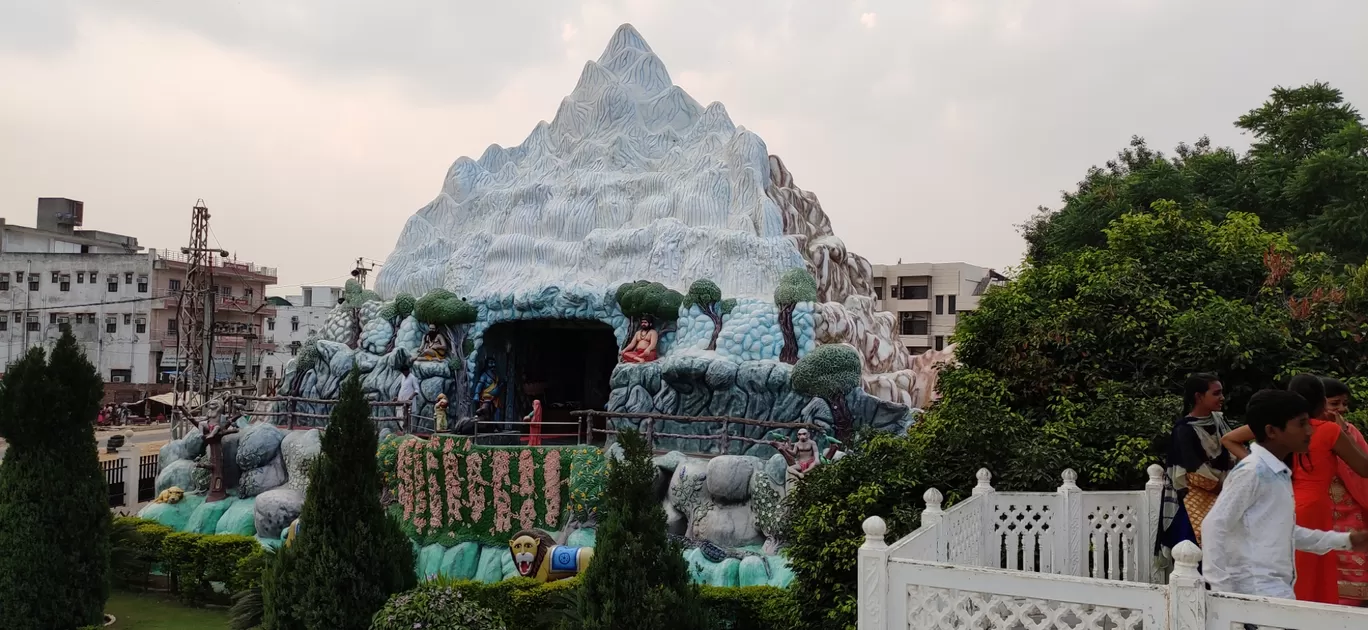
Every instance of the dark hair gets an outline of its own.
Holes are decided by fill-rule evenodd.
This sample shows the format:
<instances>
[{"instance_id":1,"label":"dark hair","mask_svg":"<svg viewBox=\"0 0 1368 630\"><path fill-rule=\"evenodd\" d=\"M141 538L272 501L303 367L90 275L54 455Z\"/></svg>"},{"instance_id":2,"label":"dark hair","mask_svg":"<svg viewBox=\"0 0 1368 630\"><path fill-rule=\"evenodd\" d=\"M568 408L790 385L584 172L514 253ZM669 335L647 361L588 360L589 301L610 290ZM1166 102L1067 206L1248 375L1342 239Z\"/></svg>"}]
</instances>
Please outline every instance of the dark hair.
<instances>
[{"instance_id":1,"label":"dark hair","mask_svg":"<svg viewBox=\"0 0 1368 630\"><path fill-rule=\"evenodd\" d=\"M1184 382L1183 397L1183 413L1188 413L1195 407L1197 396L1208 392L1212 383L1219 381L1218 377L1215 373L1202 372L1190 374Z\"/></svg>"},{"instance_id":2,"label":"dark hair","mask_svg":"<svg viewBox=\"0 0 1368 630\"><path fill-rule=\"evenodd\" d=\"M1295 375L1288 384L1287 390L1298 394L1304 399L1308 406L1308 412L1313 417L1319 417L1324 411L1326 399L1326 389L1320 377L1309 373Z\"/></svg>"},{"instance_id":3,"label":"dark hair","mask_svg":"<svg viewBox=\"0 0 1368 630\"><path fill-rule=\"evenodd\" d=\"M1331 398L1339 396L1349 396L1350 392L1347 386L1341 381L1337 379L1329 377L1321 377L1321 380L1326 398Z\"/></svg>"},{"instance_id":4,"label":"dark hair","mask_svg":"<svg viewBox=\"0 0 1368 630\"><path fill-rule=\"evenodd\" d=\"M1285 429L1289 421L1301 415L1309 413L1309 405L1302 396L1293 391L1266 389L1255 393L1249 400L1246 410L1246 420L1257 441L1262 442L1267 439L1267 428L1271 426L1281 429Z\"/></svg>"},{"instance_id":5,"label":"dark hair","mask_svg":"<svg viewBox=\"0 0 1368 630\"><path fill-rule=\"evenodd\" d=\"M398 371L402 374L406 375L410 373L411 369L408 364L404 363L399 366Z\"/></svg>"}]
</instances>

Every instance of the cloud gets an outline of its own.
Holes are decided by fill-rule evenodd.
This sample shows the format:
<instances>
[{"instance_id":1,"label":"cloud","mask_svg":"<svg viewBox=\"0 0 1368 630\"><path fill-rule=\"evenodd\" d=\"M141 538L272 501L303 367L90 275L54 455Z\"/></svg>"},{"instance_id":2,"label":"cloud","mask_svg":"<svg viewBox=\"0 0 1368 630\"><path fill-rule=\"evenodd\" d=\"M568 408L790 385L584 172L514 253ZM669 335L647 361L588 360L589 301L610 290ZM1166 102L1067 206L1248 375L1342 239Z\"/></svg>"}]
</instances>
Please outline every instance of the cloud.
<instances>
[{"instance_id":1,"label":"cloud","mask_svg":"<svg viewBox=\"0 0 1368 630\"><path fill-rule=\"evenodd\" d=\"M866 12L861 14L860 18L860 22L866 29L874 29L877 23L877 14L873 12Z\"/></svg>"}]
</instances>

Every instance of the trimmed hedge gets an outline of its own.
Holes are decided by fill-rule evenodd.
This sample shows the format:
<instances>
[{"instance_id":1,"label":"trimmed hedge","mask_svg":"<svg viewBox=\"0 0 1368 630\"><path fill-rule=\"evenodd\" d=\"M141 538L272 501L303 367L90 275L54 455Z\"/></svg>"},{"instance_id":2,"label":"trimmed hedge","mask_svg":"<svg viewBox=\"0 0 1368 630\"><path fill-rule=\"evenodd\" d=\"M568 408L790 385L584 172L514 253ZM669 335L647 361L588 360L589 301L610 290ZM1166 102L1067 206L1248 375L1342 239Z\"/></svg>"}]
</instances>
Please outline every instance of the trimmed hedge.
<instances>
[{"instance_id":1,"label":"trimmed hedge","mask_svg":"<svg viewBox=\"0 0 1368 630\"><path fill-rule=\"evenodd\" d=\"M115 518L113 548L116 557L126 553L131 562L117 564L116 583L127 585L136 583L145 584L148 572L157 571L168 575L172 590L188 603L200 603L213 594L212 581L235 587L240 561L261 552L261 544L254 537L234 535L210 535L187 532L177 532L155 521L131 517Z\"/></svg>"},{"instance_id":2,"label":"trimmed hedge","mask_svg":"<svg viewBox=\"0 0 1368 630\"><path fill-rule=\"evenodd\" d=\"M520 628L530 630L553 630L563 621L574 622L576 597L579 593L580 577L541 584L529 578L515 578L494 583L438 578L421 584L417 590L449 587L460 593L463 598L497 614L509 628ZM796 630L800 628L793 591L770 586L732 587L701 586L701 600L715 622L715 630Z\"/></svg>"}]
</instances>

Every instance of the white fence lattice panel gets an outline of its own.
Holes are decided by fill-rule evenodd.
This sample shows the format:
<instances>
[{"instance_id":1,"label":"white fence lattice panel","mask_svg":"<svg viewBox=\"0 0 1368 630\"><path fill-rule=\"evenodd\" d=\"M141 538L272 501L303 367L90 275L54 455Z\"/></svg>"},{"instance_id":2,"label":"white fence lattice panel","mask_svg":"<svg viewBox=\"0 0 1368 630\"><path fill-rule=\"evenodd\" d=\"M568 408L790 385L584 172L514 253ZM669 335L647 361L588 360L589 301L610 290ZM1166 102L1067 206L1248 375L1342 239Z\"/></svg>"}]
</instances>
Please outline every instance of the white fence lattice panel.
<instances>
[{"instance_id":1,"label":"white fence lattice panel","mask_svg":"<svg viewBox=\"0 0 1368 630\"><path fill-rule=\"evenodd\" d=\"M912 585L908 587L908 628L918 630L947 630L952 629L997 630L1144 630L1143 615L1139 610L1060 601L1027 599L983 592Z\"/></svg>"},{"instance_id":2,"label":"white fence lattice panel","mask_svg":"<svg viewBox=\"0 0 1368 630\"><path fill-rule=\"evenodd\" d=\"M1030 571L1052 572L1054 568L1054 541L1057 516L1058 497L1051 493L1003 493L988 495L991 507L990 527L990 543L986 551L985 566Z\"/></svg>"},{"instance_id":3,"label":"white fence lattice panel","mask_svg":"<svg viewBox=\"0 0 1368 630\"><path fill-rule=\"evenodd\" d=\"M1143 502L1143 494L1102 492L1098 493L1083 493L1083 508L1091 550L1090 576L1101 579L1126 580L1134 581L1146 579L1141 573L1141 559L1144 554L1152 554L1152 544L1144 534L1146 512Z\"/></svg>"}]
</instances>

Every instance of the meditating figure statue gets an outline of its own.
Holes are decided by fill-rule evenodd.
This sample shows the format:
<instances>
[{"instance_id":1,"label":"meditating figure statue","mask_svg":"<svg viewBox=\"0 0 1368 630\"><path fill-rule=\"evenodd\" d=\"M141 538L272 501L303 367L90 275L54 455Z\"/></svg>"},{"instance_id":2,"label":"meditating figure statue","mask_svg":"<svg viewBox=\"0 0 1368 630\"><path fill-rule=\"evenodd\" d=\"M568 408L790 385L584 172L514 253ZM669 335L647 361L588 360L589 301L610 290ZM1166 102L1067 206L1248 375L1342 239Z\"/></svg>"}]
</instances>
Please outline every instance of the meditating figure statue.
<instances>
[{"instance_id":1,"label":"meditating figure statue","mask_svg":"<svg viewBox=\"0 0 1368 630\"><path fill-rule=\"evenodd\" d=\"M442 361L446 359L448 352L448 344L445 335L439 331L437 325L429 325L428 330L424 336L422 345L419 350L417 360L422 361Z\"/></svg>"},{"instance_id":2,"label":"meditating figure statue","mask_svg":"<svg viewBox=\"0 0 1368 630\"><path fill-rule=\"evenodd\" d=\"M802 428L797 431L797 441L791 444L784 442L772 442L773 446L782 454L789 465L786 470L786 484L802 478L809 470L820 463L816 443L810 440L809 430Z\"/></svg>"},{"instance_id":3,"label":"meditating figure statue","mask_svg":"<svg viewBox=\"0 0 1368 630\"><path fill-rule=\"evenodd\" d=\"M644 363L656 360L658 356L657 347L659 336L653 325L652 319L648 316L641 319L640 327L621 354L621 363Z\"/></svg>"}]
</instances>

